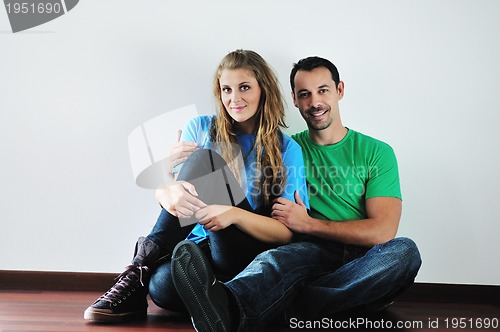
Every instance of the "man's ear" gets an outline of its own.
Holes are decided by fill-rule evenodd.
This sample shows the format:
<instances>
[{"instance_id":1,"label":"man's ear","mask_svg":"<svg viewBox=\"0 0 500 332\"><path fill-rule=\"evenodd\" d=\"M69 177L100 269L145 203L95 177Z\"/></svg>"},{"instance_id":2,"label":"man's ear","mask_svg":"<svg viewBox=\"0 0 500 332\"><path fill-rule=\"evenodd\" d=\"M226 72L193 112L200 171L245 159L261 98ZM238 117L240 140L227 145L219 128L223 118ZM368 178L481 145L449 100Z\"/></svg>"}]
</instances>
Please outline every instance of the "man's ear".
<instances>
[{"instance_id":1,"label":"man's ear","mask_svg":"<svg viewBox=\"0 0 500 332\"><path fill-rule=\"evenodd\" d=\"M344 94L344 83L343 81L339 81L338 85L337 86L337 91L339 98L340 101L343 98Z\"/></svg>"},{"instance_id":2,"label":"man's ear","mask_svg":"<svg viewBox=\"0 0 500 332\"><path fill-rule=\"evenodd\" d=\"M291 94L293 102L295 107L298 108L297 102L295 96L294 92L292 90Z\"/></svg>"}]
</instances>

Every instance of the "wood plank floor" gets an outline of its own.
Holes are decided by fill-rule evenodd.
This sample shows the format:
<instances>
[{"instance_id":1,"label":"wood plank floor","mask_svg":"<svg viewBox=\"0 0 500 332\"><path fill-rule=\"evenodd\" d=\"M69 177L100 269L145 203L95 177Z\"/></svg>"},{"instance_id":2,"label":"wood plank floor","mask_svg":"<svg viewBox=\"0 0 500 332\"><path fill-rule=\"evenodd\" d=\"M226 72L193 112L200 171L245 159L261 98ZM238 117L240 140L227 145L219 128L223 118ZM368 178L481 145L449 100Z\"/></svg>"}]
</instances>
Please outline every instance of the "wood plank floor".
<instances>
[{"instance_id":1,"label":"wood plank floor","mask_svg":"<svg viewBox=\"0 0 500 332\"><path fill-rule=\"evenodd\" d=\"M189 322L177 318L158 308L150 302L149 315L146 321L115 325L102 325L89 323L83 319L83 312L87 306L102 294L95 292L41 291L18 291L0 290L0 332L37 331L54 332L58 331L101 332L135 331L142 332L181 332L194 331ZM361 317L339 317L334 321L322 321L323 325L316 329L309 329L309 331L321 331L330 330L343 325L352 329L338 328L334 330L370 331L386 329L390 326L392 331L426 331L449 330L472 331L488 331L499 330L500 307L492 304L442 303L427 302L404 299L397 302L389 309L382 313ZM289 328L280 328L270 327L266 331L293 331L302 326L297 323ZM354 329L352 321L359 323ZM487 323L494 326L486 328ZM399 323L407 326L398 327Z\"/></svg>"}]
</instances>

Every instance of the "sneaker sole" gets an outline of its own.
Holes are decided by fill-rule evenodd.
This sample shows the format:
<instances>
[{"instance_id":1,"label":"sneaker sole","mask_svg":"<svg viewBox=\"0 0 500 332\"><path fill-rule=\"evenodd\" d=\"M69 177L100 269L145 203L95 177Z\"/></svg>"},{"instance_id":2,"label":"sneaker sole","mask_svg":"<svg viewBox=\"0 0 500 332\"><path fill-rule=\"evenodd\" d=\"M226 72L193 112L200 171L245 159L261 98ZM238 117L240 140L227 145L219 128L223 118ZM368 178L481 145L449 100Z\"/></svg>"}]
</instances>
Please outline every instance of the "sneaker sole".
<instances>
[{"instance_id":1,"label":"sneaker sole","mask_svg":"<svg viewBox=\"0 0 500 332\"><path fill-rule=\"evenodd\" d=\"M147 310L139 312L135 312L123 313L119 314L107 312L100 311L99 309L89 308L84 312L84 319L96 323L118 323L125 322L133 320L143 320L147 318Z\"/></svg>"},{"instance_id":2,"label":"sneaker sole","mask_svg":"<svg viewBox=\"0 0 500 332\"><path fill-rule=\"evenodd\" d=\"M216 282L215 277L209 275L207 270L211 268L208 262L194 242L188 241L183 241L178 244L174 250L171 267L172 271L174 285L187 308L191 316L194 328L199 332L229 332L229 328L224 325L223 320L217 311L209 293L214 283Z\"/></svg>"}]
</instances>

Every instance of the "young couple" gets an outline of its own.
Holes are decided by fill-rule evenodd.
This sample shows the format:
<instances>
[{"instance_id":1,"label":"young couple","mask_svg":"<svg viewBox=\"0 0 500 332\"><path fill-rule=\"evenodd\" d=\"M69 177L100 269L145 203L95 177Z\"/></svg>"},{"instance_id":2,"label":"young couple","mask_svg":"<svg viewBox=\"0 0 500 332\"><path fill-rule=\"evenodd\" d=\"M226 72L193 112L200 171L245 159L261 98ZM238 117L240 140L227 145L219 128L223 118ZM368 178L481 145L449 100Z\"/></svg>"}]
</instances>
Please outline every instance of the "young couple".
<instances>
[{"instance_id":1,"label":"young couple","mask_svg":"<svg viewBox=\"0 0 500 332\"><path fill-rule=\"evenodd\" d=\"M188 312L197 331L253 331L282 318L310 320L325 318L346 310L378 310L388 306L396 296L412 284L421 264L420 255L414 242L406 238L395 238L402 210L398 170L394 152L387 144L344 127L340 118L339 103L344 94L344 85L335 66L328 60L316 57L304 58L294 65L290 77L293 101L309 128L291 138L281 132L284 125L284 105L276 76L264 59L253 51L237 50L224 57L215 74L214 92L218 105L217 115L197 117L187 124L175 149L174 158L184 164L176 174L176 184L157 190L157 198L163 209L149 236L139 238L132 263L120 276L117 283L86 310L83 317L96 322L117 322L147 316L147 293L158 306L174 311ZM178 218L191 218L198 222L191 226L181 227Z\"/></svg>"}]
</instances>

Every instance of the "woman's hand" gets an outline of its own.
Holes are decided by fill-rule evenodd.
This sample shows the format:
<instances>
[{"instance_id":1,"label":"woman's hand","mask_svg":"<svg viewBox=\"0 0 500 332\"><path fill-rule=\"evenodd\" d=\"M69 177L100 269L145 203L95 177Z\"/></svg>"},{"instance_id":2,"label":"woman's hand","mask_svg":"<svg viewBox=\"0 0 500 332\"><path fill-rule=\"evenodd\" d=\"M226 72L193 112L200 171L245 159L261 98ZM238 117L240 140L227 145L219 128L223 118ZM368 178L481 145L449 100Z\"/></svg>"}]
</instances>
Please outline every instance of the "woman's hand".
<instances>
[{"instance_id":1,"label":"woman's hand","mask_svg":"<svg viewBox=\"0 0 500 332\"><path fill-rule=\"evenodd\" d=\"M162 207L173 215L182 218L187 218L191 216L200 208L206 206L202 201L197 198L198 195L194 186L186 181L180 181L174 184L168 183L163 184L156 190L156 198ZM178 130L177 135L177 142L172 147L169 155L166 159L166 166L167 173L174 177L172 173L173 168L186 161L191 154L199 148L196 142L179 142L183 130Z\"/></svg>"},{"instance_id":2,"label":"woman's hand","mask_svg":"<svg viewBox=\"0 0 500 332\"><path fill-rule=\"evenodd\" d=\"M169 173L173 178L172 170L178 165L186 161L190 155L194 152L199 149L197 143L193 142L180 142L180 138L183 130L178 130L177 135L177 143L174 144L171 149L169 155L166 160L166 166L168 175Z\"/></svg>"},{"instance_id":3,"label":"woman's hand","mask_svg":"<svg viewBox=\"0 0 500 332\"><path fill-rule=\"evenodd\" d=\"M201 208L205 207L207 205L197 198L198 195L194 186L188 182L181 181L171 185L165 185L156 190L156 198L162 207L173 215L179 218L187 218L191 216Z\"/></svg>"},{"instance_id":4,"label":"woman's hand","mask_svg":"<svg viewBox=\"0 0 500 332\"><path fill-rule=\"evenodd\" d=\"M292 232L280 222L269 217L260 215L237 207L222 205L209 205L198 210L195 215L199 222L206 229L212 231L219 231L233 225L240 229L240 230L261 241L271 243L281 244L290 243L292 236Z\"/></svg>"},{"instance_id":5,"label":"woman's hand","mask_svg":"<svg viewBox=\"0 0 500 332\"><path fill-rule=\"evenodd\" d=\"M218 231L226 228L232 224L236 222L238 208L232 206L218 205L209 205L199 209L196 213L196 217L199 221L199 223L203 225L205 229L212 231Z\"/></svg>"}]
</instances>

